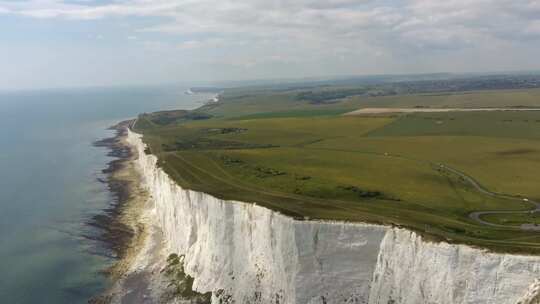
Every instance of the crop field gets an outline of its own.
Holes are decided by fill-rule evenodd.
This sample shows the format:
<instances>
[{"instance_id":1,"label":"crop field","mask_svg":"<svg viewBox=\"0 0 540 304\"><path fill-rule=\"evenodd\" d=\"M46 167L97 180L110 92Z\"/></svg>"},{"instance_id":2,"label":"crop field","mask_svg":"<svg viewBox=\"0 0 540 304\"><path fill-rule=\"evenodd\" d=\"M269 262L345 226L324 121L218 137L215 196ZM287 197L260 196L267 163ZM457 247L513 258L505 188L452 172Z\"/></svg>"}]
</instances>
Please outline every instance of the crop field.
<instances>
[{"instance_id":1,"label":"crop field","mask_svg":"<svg viewBox=\"0 0 540 304\"><path fill-rule=\"evenodd\" d=\"M204 106L190 113L182 111L140 115L134 128L142 134L152 153L158 156L160 166L183 187L206 192L221 198L256 203L300 219L320 219L368 222L407 227L429 238L469 244L498 251L532 253L540 253L540 231L520 229L520 224L540 224L537 213L483 214L482 219L499 226L484 225L469 215L476 211L527 211L535 207L530 201L540 199L540 112L528 111L460 112L392 114L349 116L341 115L364 106L435 107L540 107L540 90L491 91L444 94L370 97L349 97L323 104L313 104L297 98L298 91L233 91L225 93L222 101Z\"/></svg>"},{"instance_id":2,"label":"crop field","mask_svg":"<svg viewBox=\"0 0 540 304\"><path fill-rule=\"evenodd\" d=\"M265 116L273 117L277 115L293 117L300 115L324 115L325 112L337 114L368 107L395 107L399 108L416 107L430 107L439 108L444 107L465 108L488 107L540 107L540 89L514 90L474 91L467 92L433 93L406 95L380 96L352 96L335 102L331 101L323 104L314 104L308 100L299 99L300 91L296 90L280 92L275 92L264 90L246 89L246 91L237 91L225 92L221 98L223 102L204 107L200 110L218 117L239 117L256 114L258 118Z\"/></svg>"}]
</instances>

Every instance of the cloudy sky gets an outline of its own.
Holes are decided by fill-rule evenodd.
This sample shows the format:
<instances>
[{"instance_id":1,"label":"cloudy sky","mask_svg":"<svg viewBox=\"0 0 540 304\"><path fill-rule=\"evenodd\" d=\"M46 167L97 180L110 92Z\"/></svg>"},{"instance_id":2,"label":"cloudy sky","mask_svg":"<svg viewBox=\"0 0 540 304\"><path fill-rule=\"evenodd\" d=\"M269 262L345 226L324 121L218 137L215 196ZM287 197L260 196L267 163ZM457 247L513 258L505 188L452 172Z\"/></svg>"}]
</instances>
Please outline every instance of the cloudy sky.
<instances>
[{"instance_id":1,"label":"cloudy sky","mask_svg":"<svg viewBox=\"0 0 540 304\"><path fill-rule=\"evenodd\" d=\"M540 0L253 0L70 0L0 0L0 89L39 88L49 87L168 83L195 80L223 80L396 73L496 71L540 69Z\"/></svg>"}]
</instances>

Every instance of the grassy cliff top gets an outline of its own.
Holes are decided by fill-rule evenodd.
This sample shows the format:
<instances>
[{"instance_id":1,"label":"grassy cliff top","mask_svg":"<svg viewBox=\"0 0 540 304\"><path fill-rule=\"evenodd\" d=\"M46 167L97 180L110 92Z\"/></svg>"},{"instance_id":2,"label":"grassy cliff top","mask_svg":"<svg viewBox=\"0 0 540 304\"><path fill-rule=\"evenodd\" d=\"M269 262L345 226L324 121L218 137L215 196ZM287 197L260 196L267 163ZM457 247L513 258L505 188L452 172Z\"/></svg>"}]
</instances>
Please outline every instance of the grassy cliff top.
<instances>
[{"instance_id":1,"label":"grassy cliff top","mask_svg":"<svg viewBox=\"0 0 540 304\"><path fill-rule=\"evenodd\" d=\"M520 230L520 224L540 223L540 214L520 212L535 207L521 198L540 199L540 113L531 111L461 112L394 114L355 116L345 116L341 114L364 107L540 107L540 90L518 90L407 94L362 88L326 88L308 91L301 89L277 90L236 89L225 91L218 102L208 104L194 111L170 111L141 115L133 128L142 134L152 153L158 156L160 166L183 187L208 193L221 198L257 203L297 218L357 221L403 226L437 239L470 244L499 251L530 253L540 253L540 232ZM497 226L482 224L470 216L473 211L517 211L512 214L490 214L481 218ZM487 195L468 180L473 178L482 189L514 197Z\"/></svg>"}]
</instances>

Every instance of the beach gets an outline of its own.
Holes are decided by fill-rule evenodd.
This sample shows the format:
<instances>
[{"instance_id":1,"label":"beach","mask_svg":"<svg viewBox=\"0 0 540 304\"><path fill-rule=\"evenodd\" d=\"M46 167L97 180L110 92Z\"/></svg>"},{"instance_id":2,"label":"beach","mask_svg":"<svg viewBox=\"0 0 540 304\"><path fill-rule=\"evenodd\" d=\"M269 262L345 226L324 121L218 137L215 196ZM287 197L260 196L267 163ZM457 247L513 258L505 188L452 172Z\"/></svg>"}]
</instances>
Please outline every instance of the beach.
<instances>
[{"instance_id":1,"label":"beach","mask_svg":"<svg viewBox=\"0 0 540 304\"><path fill-rule=\"evenodd\" d=\"M120 123L112 128L117 131L115 136L96 143L110 149L110 155L114 155L118 158L110 162L108 168L103 170L108 173L107 182L111 192L116 193L117 202L103 213L97 223L103 230L102 240L115 252L117 258L114 264L107 270L107 274L112 281L112 285L106 292L91 299L89 304L128 303L155 303L167 289L167 283L162 273L167 257L162 249L163 242L160 228L156 226L149 195L142 187L144 181L136 167L137 152L133 150L127 141L127 129L133 121L129 120Z\"/></svg>"}]
</instances>

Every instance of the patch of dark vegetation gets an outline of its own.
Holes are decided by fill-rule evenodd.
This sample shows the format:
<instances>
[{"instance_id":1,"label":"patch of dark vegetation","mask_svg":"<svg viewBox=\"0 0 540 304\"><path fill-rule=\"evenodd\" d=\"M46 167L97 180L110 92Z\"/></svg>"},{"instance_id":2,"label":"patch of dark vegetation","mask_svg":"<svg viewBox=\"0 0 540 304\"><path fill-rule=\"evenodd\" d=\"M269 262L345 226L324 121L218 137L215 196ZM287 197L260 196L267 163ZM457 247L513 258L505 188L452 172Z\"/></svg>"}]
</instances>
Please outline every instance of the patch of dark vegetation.
<instances>
[{"instance_id":1,"label":"patch of dark vegetation","mask_svg":"<svg viewBox=\"0 0 540 304\"><path fill-rule=\"evenodd\" d=\"M185 121L204 120L212 118L213 116L209 114L202 112L198 111L176 110L171 111L160 111L158 112L141 114L140 117L142 119L146 119L153 123L161 126L176 123L180 123Z\"/></svg>"},{"instance_id":2,"label":"patch of dark vegetation","mask_svg":"<svg viewBox=\"0 0 540 304\"><path fill-rule=\"evenodd\" d=\"M296 181L297 180L301 180L304 181L312 179L312 177L310 176L295 176Z\"/></svg>"},{"instance_id":3,"label":"patch of dark vegetation","mask_svg":"<svg viewBox=\"0 0 540 304\"><path fill-rule=\"evenodd\" d=\"M538 150L526 148L522 148L520 149L514 149L501 151L495 152L498 155L503 156L507 156L522 155L534 153L539 151Z\"/></svg>"},{"instance_id":4,"label":"patch of dark vegetation","mask_svg":"<svg viewBox=\"0 0 540 304\"><path fill-rule=\"evenodd\" d=\"M342 98L338 99L334 99L320 100L310 101L310 104L315 105L329 105L336 104L342 101Z\"/></svg>"},{"instance_id":5,"label":"patch of dark vegetation","mask_svg":"<svg viewBox=\"0 0 540 304\"><path fill-rule=\"evenodd\" d=\"M257 166L254 168L256 172L256 176L260 178L264 178L280 176L288 174L286 172L270 168L258 166Z\"/></svg>"},{"instance_id":6,"label":"patch of dark vegetation","mask_svg":"<svg viewBox=\"0 0 540 304\"><path fill-rule=\"evenodd\" d=\"M238 159L234 159L227 156L222 155L221 157L220 157L223 162L227 165L243 165L244 163L244 161Z\"/></svg>"},{"instance_id":7,"label":"patch of dark vegetation","mask_svg":"<svg viewBox=\"0 0 540 304\"><path fill-rule=\"evenodd\" d=\"M365 190L360 188L356 186L348 185L350 186L338 186L337 188L340 190L354 193L361 199L376 199L383 200L400 202L402 200L401 199L394 197L385 195L383 192L370 190Z\"/></svg>"},{"instance_id":8,"label":"patch of dark vegetation","mask_svg":"<svg viewBox=\"0 0 540 304\"><path fill-rule=\"evenodd\" d=\"M442 226L441 227L442 229L448 232L450 232L456 234L464 234L468 232L464 229L456 227Z\"/></svg>"},{"instance_id":9,"label":"patch of dark vegetation","mask_svg":"<svg viewBox=\"0 0 540 304\"><path fill-rule=\"evenodd\" d=\"M238 159L234 159L224 155L220 157L224 164L230 166L241 166L248 170L253 172L256 177L261 178L275 177L280 176L287 175L287 172L282 171L271 168L260 166L251 166L247 164L243 161ZM300 177L306 180L312 178L310 177Z\"/></svg>"},{"instance_id":10,"label":"patch of dark vegetation","mask_svg":"<svg viewBox=\"0 0 540 304\"><path fill-rule=\"evenodd\" d=\"M368 92L368 88L359 88L357 89L329 90L311 91L301 92L297 94L296 99L309 101L310 104L318 105L338 103L341 99L356 95L362 95Z\"/></svg>"},{"instance_id":11,"label":"patch of dark vegetation","mask_svg":"<svg viewBox=\"0 0 540 304\"><path fill-rule=\"evenodd\" d=\"M175 299L183 300L193 304L211 304L211 293L200 293L193 290L193 286L194 278L185 273L184 264L185 255L170 254L167 259L167 264L162 272L169 281L168 287L168 291L165 296L167 298L165 302Z\"/></svg>"},{"instance_id":12,"label":"patch of dark vegetation","mask_svg":"<svg viewBox=\"0 0 540 304\"><path fill-rule=\"evenodd\" d=\"M267 144L258 144L248 143L233 141L219 140L210 138L200 137L201 138L189 139L178 139L175 143L171 144L162 144L162 149L167 152L173 151L184 150L208 150L219 149L223 150L238 149L249 149L272 148L278 146Z\"/></svg>"},{"instance_id":13,"label":"patch of dark vegetation","mask_svg":"<svg viewBox=\"0 0 540 304\"><path fill-rule=\"evenodd\" d=\"M249 129L241 128L212 128L210 129L206 129L207 132L213 134L229 134L233 133L233 134L245 132Z\"/></svg>"},{"instance_id":14,"label":"patch of dark vegetation","mask_svg":"<svg viewBox=\"0 0 540 304\"><path fill-rule=\"evenodd\" d=\"M366 199L381 198L383 197L383 193L379 191L374 191L364 190L358 187L354 186L338 186L339 189L352 192L358 195L358 197Z\"/></svg>"}]
</instances>

